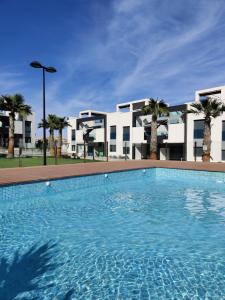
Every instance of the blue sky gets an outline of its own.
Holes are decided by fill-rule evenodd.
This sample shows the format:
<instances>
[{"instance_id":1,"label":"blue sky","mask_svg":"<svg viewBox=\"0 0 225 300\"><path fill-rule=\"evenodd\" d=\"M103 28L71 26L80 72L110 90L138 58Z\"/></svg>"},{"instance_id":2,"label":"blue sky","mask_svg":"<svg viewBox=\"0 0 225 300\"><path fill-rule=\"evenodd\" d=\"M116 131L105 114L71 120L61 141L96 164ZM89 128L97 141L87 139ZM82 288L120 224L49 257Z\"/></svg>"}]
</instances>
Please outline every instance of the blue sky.
<instances>
[{"instance_id":1,"label":"blue sky","mask_svg":"<svg viewBox=\"0 0 225 300\"><path fill-rule=\"evenodd\" d=\"M47 75L47 112L58 114L62 116L75 115L81 110L89 108L106 111L113 111L116 103L148 97L157 97L165 99L169 104L180 103L193 99L195 90L214 86L225 85L225 4L223 0L122 0L40 0L36 1L26 0L0 0L0 34L1 38L0 55L0 94L22 93L37 114L37 122L41 115L41 71L29 68L29 63L33 60L38 60L44 64L55 66L59 72Z\"/></svg>"}]
</instances>

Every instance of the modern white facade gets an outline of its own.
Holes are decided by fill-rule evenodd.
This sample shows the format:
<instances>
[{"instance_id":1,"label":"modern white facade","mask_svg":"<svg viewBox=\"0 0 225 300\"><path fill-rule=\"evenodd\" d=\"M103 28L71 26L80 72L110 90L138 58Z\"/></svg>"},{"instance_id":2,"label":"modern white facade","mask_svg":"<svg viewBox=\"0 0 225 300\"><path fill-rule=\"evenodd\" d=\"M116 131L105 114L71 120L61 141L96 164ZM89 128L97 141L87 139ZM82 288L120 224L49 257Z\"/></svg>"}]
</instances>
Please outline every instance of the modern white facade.
<instances>
[{"instance_id":1,"label":"modern white facade","mask_svg":"<svg viewBox=\"0 0 225 300\"><path fill-rule=\"evenodd\" d=\"M15 128L15 148L23 147L22 148L30 149L35 147L35 115L33 112L32 114L27 116L23 118L20 118L16 113ZM0 111L0 148L2 149L6 149L8 145L8 141L9 121L9 112L5 111Z\"/></svg>"},{"instance_id":2,"label":"modern white facade","mask_svg":"<svg viewBox=\"0 0 225 300\"><path fill-rule=\"evenodd\" d=\"M96 157L107 156L112 159L119 159L123 158L132 159L146 159L149 155L150 124L151 120L151 115L144 115L141 108L148 103L148 99L143 99L117 104L115 112L102 112L89 110L80 112L79 117L68 117L71 127L68 127L68 151L70 155L75 154L80 157L85 156L92 156ZM169 106L169 116L160 118L162 121L167 119L167 126L163 125L159 126L158 131L158 145L159 150L158 157L162 160L168 159L175 160L186 160L190 161L201 160L203 136L203 115L183 114L193 101L200 101L208 96L220 98L225 103L225 86L196 91L195 98L192 102L185 103L181 105ZM212 143L211 150L212 161L225 161L225 113L222 116L212 120ZM88 140L83 136L88 132ZM84 139L86 145L84 148Z\"/></svg>"},{"instance_id":3,"label":"modern white facade","mask_svg":"<svg viewBox=\"0 0 225 300\"><path fill-rule=\"evenodd\" d=\"M203 115L195 116L197 115L188 114L186 122L186 138L187 160L190 161L195 161L195 153L197 157L197 160L201 160L202 151L203 133ZM212 141L211 146L211 161L218 162L225 161L225 112L221 116L214 119L212 119L211 136ZM225 86L221 86L219 87L215 87L213 88L200 90L195 92L195 101L197 102L203 100L206 96L214 97L221 100L225 105ZM190 103L187 103L188 107L190 106Z\"/></svg>"}]
</instances>

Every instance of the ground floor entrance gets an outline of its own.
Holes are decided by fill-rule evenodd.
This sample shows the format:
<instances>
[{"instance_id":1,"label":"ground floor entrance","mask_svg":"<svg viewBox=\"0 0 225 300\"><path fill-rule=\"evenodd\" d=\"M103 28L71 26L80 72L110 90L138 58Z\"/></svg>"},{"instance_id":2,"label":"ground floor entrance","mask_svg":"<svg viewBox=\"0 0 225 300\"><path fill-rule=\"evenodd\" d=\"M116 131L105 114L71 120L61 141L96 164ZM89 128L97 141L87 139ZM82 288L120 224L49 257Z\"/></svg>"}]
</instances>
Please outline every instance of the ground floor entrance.
<instances>
[{"instance_id":1,"label":"ground floor entrance","mask_svg":"<svg viewBox=\"0 0 225 300\"><path fill-rule=\"evenodd\" d=\"M179 143L175 144L176 143L171 144L159 143L158 146L158 159L163 160L185 160L185 150L184 145L183 143ZM144 159L148 159L150 154L150 147L149 143L143 143L141 144L133 144L132 159L139 160Z\"/></svg>"},{"instance_id":2,"label":"ground floor entrance","mask_svg":"<svg viewBox=\"0 0 225 300\"><path fill-rule=\"evenodd\" d=\"M77 149L76 151L78 156L81 157L91 157L96 158L105 156L105 143L101 142L97 143L91 142L90 143L82 144L77 144Z\"/></svg>"},{"instance_id":3,"label":"ground floor entrance","mask_svg":"<svg viewBox=\"0 0 225 300\"><path fill-rule=\"evenodd\" d=\"M148 142L148 144L146 143L143 143L139 144L133 144L132 159L139 160L143 159L147 159L149 158L150 150L150 146Z\"/></svg>"},{"instance_id":4,"label":"ground floor entrance","mask_svg":"<svg viewBox=\"0 0 225 300\"><path fill-rule=\"evenodd\" d=\"M159 152L160 160L185 160L185 151L184 144L182 143L171 143L165 144L167 143L159 145Z\"/></svg>"}]
</instances>

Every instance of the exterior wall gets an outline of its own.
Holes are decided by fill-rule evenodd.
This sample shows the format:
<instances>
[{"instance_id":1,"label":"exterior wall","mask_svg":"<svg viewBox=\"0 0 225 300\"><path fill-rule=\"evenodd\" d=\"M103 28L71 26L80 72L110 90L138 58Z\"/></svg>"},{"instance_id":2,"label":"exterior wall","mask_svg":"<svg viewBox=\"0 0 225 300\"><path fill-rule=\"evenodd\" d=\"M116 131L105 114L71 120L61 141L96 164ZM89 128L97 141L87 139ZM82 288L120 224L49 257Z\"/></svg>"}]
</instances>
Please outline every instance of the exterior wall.
<instances>
[{"instance_id":1,"label":"exterior wall","mask_svg":"<svg viewBox=\"0 0 225 300\"><path fill-rule=\"evenodd\" d=\"M133 127L132 129L133 137L132 142L135 143L146 143L146 141L144 139L144 127Z\"/></svg>"},{"instance_id":2,"label":"exterior wall","mask_svg":"<svg viewBox=\"0 0 225 300\"><path fill-rule=\"evenodd\" d=\"M94 130L93 135L95 137L95 141L98 142L102 142L103 144L104 140L104 128L99 128Z\"/></svg>"},{"instance_id":3,"label":"exterior wall","mask_svg":"<svg viewBox=\"0 0 225 300\"><path fill-rule=\"evenodd\" d=\"M21 120L17 114L16 113L15 124L15 135L19 135L21 140L21 146L24 148L29 148L27 149L35 148L35 129L36 131L35 124L35 113L32 113L32 115L28 115L28 116L22 119ZM8 118L10 112L0 111L0 118L1 120L1 116L7 118ZM29 121L31 126L29 132L26 129L26 125L25 127L26 121ZM29 138L29 141L25 138ZM8 129L7 127L7 131L8 133ZM1 132L0 134L1 136Z\"/></svg>"},{"instance_id":4,"label":"exterior wall","mask_svg":"<svg viewBox=\"0 0 225 300\"><path fill-rule=\"evenodd\" d=\"M35 134L36 128L35 119L35 115L33 112L32 115L27 116L22 122L23 139L23 144L25 147L26 148L35 148ZM30 121L31 123L31 129L30 134L31 142L29 143L26 142L25 138L26 134L25 125L25 121Z\"/></svg>"},{"instance_id":5,"label":"exterior wall","mask_svg":"<svg viewBox=\"0 0 225 300\"><path fill-rule=\"evenodd\" d=\"M94 117L105 118L105 114L95 111L91 111L87 110L89 111L84 111L79 113L79 118L72 117L68 118L68 121L70 125L67 129L68 150L68 154L72 155L73 153L77 153L79 157L84 155L84 141L83 137L85 130L85 128L82 129L81 127L77 125L81 120L83 125L87 125L89 127L93 127L98 126L102 128L95 128L90 132L89 137L93 139L93 142L96 146L99 142L100 143L104 144L105 140L105 136L104 121L99 123L99 122L95 123L97 121L90 119ZM72 130L75 130L75 140L72 140ZM93 151L96 153L96 149ZM103 149L104 151L104 146Z\"/></svg>"},{"instance_id":6,"label":"exterior wall","mask_svg":"<svg viewBox=\"0 0 225 300\"><path fill-rule=\"evenodd\" d=\"M118 158L124 158L123 150L125 143L123 140L123 127L130 126L130 141L125 142L129 149L129 153L126 158L131 159L134 155L136 160L144 158L142 150L147 151L147 141L144 134L145 130L145 125L151 121L151 116L144 116L140 111L142 106L148 104L148 99L142 99L140 100L117 104L115 112L107 113L89 110L80 113L79 118L84 118L102 115L106 115L106 134L108 145L108 153L109 157ZM187 103L179 106L170 107L170 113L176 113L169 116L168 129L164 126L160 126L157 131L161 144L159 155L160 159L175 159L174 156L191 161L195 160L194 150L195 140L198 147L202 147L202 139L194 140L194 121L203 119L203 116L199 115L188 114L184 120L180 114L186 107L189 108L191 103ZM222 121L225 121L225 112L222 116L212 120L212 140L211 151L212 161L222 161L222 144L225 151L225 141L222 143ZM68 127L68 144L69 142L68 152L73 153L77 152L77 144L81 152L83 143L83 130L77 130L76 126L77 118L68 118L72 127ZM213 97L220 97L225 103L225 86L201 90L195 92L195 97L194 101L198 102L205 96L213 95ZM94 139L95 143L105 143L105 128L99 128L93 130L90 134ZM110 140L110 126L116 126L116 139ZM76 129L76 141L71 140L72 129ZM93 126L95 121L87 121L88 126ZM177 155L177 151L181 153L181 156ZM110 145L114 146L110 150ZM111 150L116 147L116 151ZM202 160L199 155L199 160Z\"/></svg>"},{"instance_id":7,"label":"exterior wall","mask_svg":"<svg viewBox=\"0 0 225 300\"><path fill-rule=\"evenodd\" d=\"M166 152L166 148L161 148L160 151L160 160L166 160L167 159L167 155L169 155L168 151L170 150L168 148L167 150L167 154Z\"/></svg>"},{"instance_id":8,"label":"exterior wall","mask_svg":"<svg viewBox=\"0 0 225 300\"><path fill-rule=\"evenodd\" d=\"M169 124L168 127L168 138L166 142L169 143L182 143L186 142L184 140L184 123L180 123L182 124Z\"/></svg>"},{"instance_id":9,"label":"exterior wall","mask_svg":"<svg viewBox=\"0 0 225 300\"><path fill-rule=\"evenodd\" d=\"M132 143L133 139L132 126L132 112L115 112L113 113L108 113L107 116L107 127L108 147L108 152L109 156L115 156L119 158L120 157L124 156L123 152L123 148L125 145L125 143L123 140L123 127L125 126L129 126L130 128L130 141L126 143L126 144L129 149L129 154L127 155L130 160L132 157ZM112 126L116 126L116 152L110 152L110 127Z\"/></svg>"},{"instance_id":10,"label":"exterior wall","mask_svg":"<svg viewBox=\"0 0 225 300\"><path fill-rule=\"evenodd\" d=\"M212 141L211 146L211 161L218 162L222 161L222 121L225 121L225 112L221 116L214 119L212 119L211 136ZM186 145L187 161L195 161L194 152L194 120L203 120L203 115L198 115L198 116L191 114L187 114L187 138ZM212 93L212 97L218 98L225 103L225 86L217 87L208 89L200 90L195 92L195 102L200 102L200 95L208 93L208 94ZM197 146L202 146L202 140L197 140ZM198 157L197 160L201 160L201 157ZM190 102L188 106L190 109Z\"/></svg>"},{"instance_id":11,"label":"exterior wall","mask_svg":"<svg viewBox=\"0 0 225 300\"><path fill-rule=\"evenodd\" d=\"M77 134L76 135L76 140L74 141L72 141L72 130L76 129L76 118L71 117L67 119L69 123L71 125L67 127L67 134L68 146L69 144L68 148L68 152L71 153L76 152L71 149L73 148L71 147L76 146Z\"/></svg>"},{"instance_id":12,"label":"exterior wall","mask_svg":"<svg viewBox=\"0 0 225 300\"><path fill-rule=\"evenodd\" d=\"M193 161L195 160L194 155L194 120L200 120L204 117L200 115L198 116L196 116L192 114L188 114L187 117L187 129L186 146L186 156L187 161ZM190 108L190 106L187 107Z\"/></svg>"},{"instance_id":13,"label":"exterior wall","mask_svg":"<svg viewBox=\"0 0 225 300\"><path fill-rule=\"evenodd\" d=\"M212 141L211 146L211 157L212 157L211 161L218 162L222 161L222 121L225 121L225 113L221 116L216 118L217 119L212 119L211 136ZM187 160L189 161L193 161L195 160L194 153L194 121L197 120L201 120L203 119L203 115L196 116L191 114L189 114L187 118L187 140L186 144L187 150ZM197 146L201 147L202 145L203 139L197 141ZM197 161L201 161L201 157L197 157Z\"/></svg>"}]
</instances>

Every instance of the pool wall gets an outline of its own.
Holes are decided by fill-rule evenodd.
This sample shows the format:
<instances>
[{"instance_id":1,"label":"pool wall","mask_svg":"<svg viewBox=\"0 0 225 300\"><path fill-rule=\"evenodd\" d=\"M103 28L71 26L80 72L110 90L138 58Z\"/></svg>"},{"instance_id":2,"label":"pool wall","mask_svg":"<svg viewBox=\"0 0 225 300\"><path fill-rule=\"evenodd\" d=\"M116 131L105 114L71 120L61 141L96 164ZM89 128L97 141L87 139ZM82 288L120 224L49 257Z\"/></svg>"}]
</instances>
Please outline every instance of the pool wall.
<instances>
[{"instance_id":1,"label":"pool wall","mask_svg":"<svg viewBox=\"0 0 225 300\"><path fill-rule=\"evenodd\" d=\"M145 168L147 169L130 170L101 174L92 175L80 176L69 178L65 178L46 181L36 182L24 184L18 184L3 186L0 187L0 200L19 199L27 197L33 197L43 195L46 193L59 193L65 191L73 190L77 190L103 185L110 185L110 184L122 181L130 182L131 181L135 182L139 177L155 178L158 180L162 180L165 178L170 178L179 179L179 175L183 178L190 178L194 176L196 180L207 181L211 184L214 182L219 182L225 185L225 173L220 172L216 172L198 171L190 170L158 168ZM49 186L45 185L49 182Z\"/></svg>"},{"instance_id":2,"label":"pool wall","mask_svg":"<svg viewBox=\"0 0 225 300\"><path fill-rule=\"evenodd\" d=\"M110 185L110 184L122 181L135 181L139 177L148 176L148 178L155 177L156 172L156 168L150 168L148 169L131 170L116 172L100 174L92 175L80 176L69 178L65 178L54 180L44 181L25 184L21 184L9 185L0 187L0 200L9 199L11 198L16 199L21 199L25 197L33 197L38 196L42 194L49 193L59 193L64 191L75 190L83 189L103 185Z\"/></svg>"}]
</instances>

